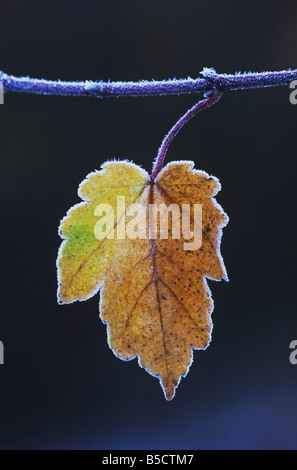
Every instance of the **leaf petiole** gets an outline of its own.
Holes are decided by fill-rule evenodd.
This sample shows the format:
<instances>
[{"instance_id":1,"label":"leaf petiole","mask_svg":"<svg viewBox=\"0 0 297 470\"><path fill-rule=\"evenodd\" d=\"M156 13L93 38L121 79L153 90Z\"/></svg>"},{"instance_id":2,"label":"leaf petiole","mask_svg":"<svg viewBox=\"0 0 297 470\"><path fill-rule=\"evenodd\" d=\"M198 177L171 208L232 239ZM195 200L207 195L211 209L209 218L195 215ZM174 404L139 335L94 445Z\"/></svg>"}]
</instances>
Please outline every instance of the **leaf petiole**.
<instances>
[{"instance_id":1,"label":"leaf petiole","mask_svg":"<svg viewBox=\"0 0 297 470\"><path fill-rule=\"evenodd\" d=\"M157 176L161 170L163 166L164 160L168 150L170 144L182 127L192 118L201 111L215 104L222 96L222 92L215 89L203 95L207 98L201 100L197 103L184 114L175 124L170 130L163 140L160 147L156 158L154 164L151 176L151 182L155 182Z\"/></svg>"}]
</instances>

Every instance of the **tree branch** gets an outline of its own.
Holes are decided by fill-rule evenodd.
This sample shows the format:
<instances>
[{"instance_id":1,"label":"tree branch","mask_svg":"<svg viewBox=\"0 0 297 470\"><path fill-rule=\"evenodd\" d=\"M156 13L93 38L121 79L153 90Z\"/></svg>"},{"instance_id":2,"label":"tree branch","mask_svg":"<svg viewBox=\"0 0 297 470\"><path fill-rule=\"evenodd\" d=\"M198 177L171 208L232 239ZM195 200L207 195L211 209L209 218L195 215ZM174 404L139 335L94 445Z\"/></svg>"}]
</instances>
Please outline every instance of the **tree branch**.
<instances>
[{"instance_id":1,"label":"tree branch","mask_svg":"<svg viewBox=\"0 0 297 470\"><path fill-rule=\"evenodd\" d=\"M283 85L287 85L292 81L297 79L297 69L274 72L223 74L219 74L212 68L204 68L200 78L174 79L161 81L115 82L91 81L77 82L53 81L41 79L36 79L28 77L15 77L0 71L0 81L3 85L4 92L18 92L49 95L74 96L90 96L100 98L130 96L128 97L171 95L185 94L207 92L215 89L220 91L270 87Z\"/></svg>"}]
</instances>

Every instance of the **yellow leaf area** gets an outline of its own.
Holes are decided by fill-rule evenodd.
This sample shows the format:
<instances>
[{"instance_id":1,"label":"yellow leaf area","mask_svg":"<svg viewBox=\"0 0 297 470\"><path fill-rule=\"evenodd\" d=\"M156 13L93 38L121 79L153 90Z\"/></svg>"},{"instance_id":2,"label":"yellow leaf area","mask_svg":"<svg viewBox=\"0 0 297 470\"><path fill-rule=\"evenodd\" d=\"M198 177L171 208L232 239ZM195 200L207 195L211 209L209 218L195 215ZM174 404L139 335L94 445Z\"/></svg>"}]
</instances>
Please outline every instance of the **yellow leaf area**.
<instances>
[{"instance_id":1,"label":"yellow leaf area","mask_svg":"<svg viewBox=\"0 0 297 470\"><path fill-rule=\"evenodd\" d=\"M220 181L204 172L195 170L191 161L172 162L162 169L155 181L151 183L150 176L140 167L127 161L105 163L100 171L93 172L81 183L78 193L83 202L70 209L60 226L60 235L64 240L60 248L57 262L58 272L58 298L60 303L68 303L78 300L86 300L100 290L100 317L108 326L108 342L115 355L124 360L131 360L137 356L140 366L159 379L167 400L171 400L181 377L186 375L191 364L194 349L205 349L210 342L212 327L211 316L213 305L206 279L228 279L220 251L220 242L222 229L229 219L213 198L220 189ZM169 215L168 239L149 237L149 205L176 204L181 208L185 204L202 204L202 245L196 250L185 249L183 237L174 238L172 234L173 225ZM120 239L116 236L117 230L127 228L133 218L127 216L129 207L137 203L143 208L146 226L145 237L132 239L126 236ZM96 238L94 228L99 219L95 208L100 204L109 204L114 211L113 238L110 227L106 225L106 236L101 239ZM117 207L118 196L125 196L125 207ZM191 227L193 228L193 211L191 210Z\"/></svg>"}]
</instances>

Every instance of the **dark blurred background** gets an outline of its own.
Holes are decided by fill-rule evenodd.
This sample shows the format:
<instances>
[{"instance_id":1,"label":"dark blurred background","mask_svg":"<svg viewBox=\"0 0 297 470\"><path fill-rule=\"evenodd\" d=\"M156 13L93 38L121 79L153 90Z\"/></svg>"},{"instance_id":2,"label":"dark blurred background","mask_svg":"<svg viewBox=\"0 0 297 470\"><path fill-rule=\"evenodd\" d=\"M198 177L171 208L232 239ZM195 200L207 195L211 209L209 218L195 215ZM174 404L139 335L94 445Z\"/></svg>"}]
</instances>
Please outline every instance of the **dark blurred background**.
<instances>
[{"instance_id":1,"label":"dark blurred background","mask_svg":"<svg viewBox=\"0 0 297 470\"><path fill-rule=\"evenodd\" d=\"M99 99L6 94L4 106L0 106L1 169L1 276L0 339L5 345L5 364L0 367L0 449L297 449L297 367L289 362L290 342L297 339L296 196L297 153L296 148L297 107L289 103L289 87L226 93L216 106L193 119L180 133L170 148L167 159L193 159L197 167L221 179L222 187L217 199L231 218L222 238L222 250L230 282L209 282L215 304L213 340L206 351L194 351L194 361L187 376L183 379L172 402L165 401L159 382L138 366L137 359L126 363L116 358L107 345L106 328L98 317L98 294L87 302L58 306L56 300L56 254L61 242L56 229L69 207L78 202L77 188L82 179L106 160L114 157L131 159L149 171L163 137L174 123L201 95L141 98ZM65 0L46 1L11 0L0 5L1 70L13 75L66 80L128 80L197 77L204 66L213 66L219 72L278 70L297 67L297 0L271 1L172 0L132 1Z\"/></svg>"}]
</instances>

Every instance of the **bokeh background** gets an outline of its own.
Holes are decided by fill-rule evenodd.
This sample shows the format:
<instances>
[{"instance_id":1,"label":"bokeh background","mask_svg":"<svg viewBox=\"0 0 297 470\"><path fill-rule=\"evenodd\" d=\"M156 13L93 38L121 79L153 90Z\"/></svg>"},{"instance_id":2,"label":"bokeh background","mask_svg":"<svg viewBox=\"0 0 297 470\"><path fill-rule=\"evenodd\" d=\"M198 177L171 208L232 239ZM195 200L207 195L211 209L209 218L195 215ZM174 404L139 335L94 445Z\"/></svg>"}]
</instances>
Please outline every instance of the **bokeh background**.
<instances>
[{"instance_id":1,"label":"bokeh background","mask_svg":"<svg viewBox=\"0 0 297 470\"><path fill-rule=\"evenodd\" d=\"M81 180L109 158L129 158L149 171L163 137L178 118L197 101L199 95L142 98L98 99L5 94L5 105L0 107L1 273L0 337L5 347L5 365L0 366L0 449L297 449L297 367L289 362L290 342L297 339L296 198L297 151L296 146L297 107L289 103L290 87L285 87L226 93L217 105L196 117L182 130L171 146L166 160L193 159L197 167L219 178L223 187L217 199L231 218L222 238L222 250L230 282L209 282L215 303L213 340L207 350L194 352L194 361L188 374L182 381L172 402L166 402L158 381L138 366L137 360L126 362L117 359L107 345L106 328L98 317L98 294L87 302L58 306L56 300L56 256L60 243L57 228L68 208L79 201L76 190ZM12 0L0 4L0 69L13 75L66 80L128 80L197 77L204 66L213 66L219 72L278 70L297 67L297 5L295 0L208 1L204 0L113 1L85 0L40 1Z\"/></svg>"}]
</instances>

